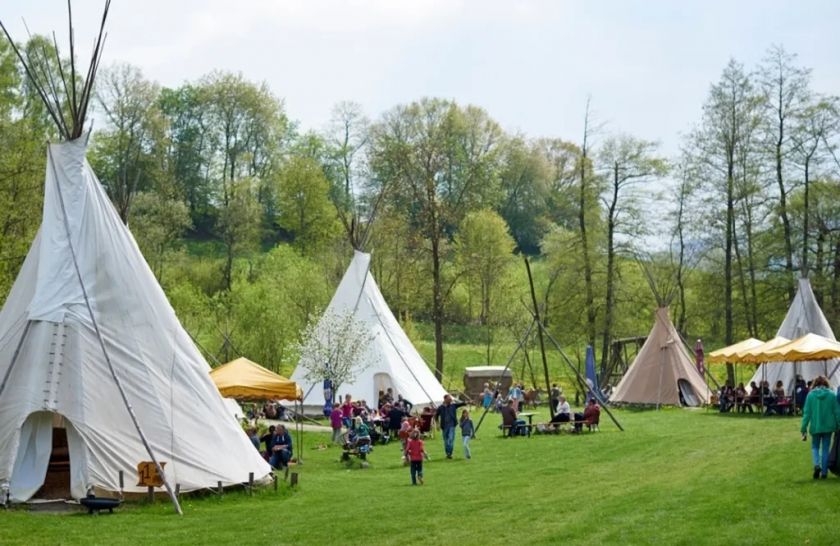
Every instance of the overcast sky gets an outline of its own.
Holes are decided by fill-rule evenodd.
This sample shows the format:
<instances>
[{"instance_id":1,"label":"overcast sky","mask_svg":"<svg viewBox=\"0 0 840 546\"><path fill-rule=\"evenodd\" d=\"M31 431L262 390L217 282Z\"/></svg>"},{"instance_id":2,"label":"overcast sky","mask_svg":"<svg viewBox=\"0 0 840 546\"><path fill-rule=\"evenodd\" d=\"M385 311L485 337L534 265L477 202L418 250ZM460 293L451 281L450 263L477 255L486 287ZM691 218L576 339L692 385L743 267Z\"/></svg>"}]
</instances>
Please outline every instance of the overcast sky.
<instances>
[{"instance_id":1,"label":"overcast sky","mask_svg":"<svg viewBox=\"0 0 840 546\"><path fill-rule=\"evenodd\" d=\"M840 1L650 0L641 1L483 0L113 0L104 63L128 62L139 66L147 77L172 87L216 69L242 72L250 80L266 80L276 95L284 99L288 114L306 129L322 129L336 101L358 101L373 118L390 107L426 96L439 96L482 106L509 131L579 140L586 97L591 96L594 111L608 130L660 141L666 153L676 153L682 134L697 122L710 84L717 80L730 56L752 68L774 43L798 54L801 65L813 68L813 89L840 95ZM21 16L33 32L57 30L60 41L66 37L66 3L62 0L0 0L0 16L18 39L25 39ZM85 56L89 50L104 0L74 0L76 39Z\"/></svg>"}]
</instances>

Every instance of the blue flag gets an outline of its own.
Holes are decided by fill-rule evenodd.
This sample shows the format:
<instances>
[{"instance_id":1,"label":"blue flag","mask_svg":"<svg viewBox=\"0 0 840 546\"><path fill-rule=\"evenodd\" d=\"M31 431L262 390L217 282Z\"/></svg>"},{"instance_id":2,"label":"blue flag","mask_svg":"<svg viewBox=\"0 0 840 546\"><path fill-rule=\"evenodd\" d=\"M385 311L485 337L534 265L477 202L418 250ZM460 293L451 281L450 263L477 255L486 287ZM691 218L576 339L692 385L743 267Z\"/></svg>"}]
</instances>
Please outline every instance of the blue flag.
<instances>
[{"instance_id":1,"label":"blue flag","mask_svg":"<svg viewBox=\"0 0 840 546\"><path fill-rule=\"evenodd\" d=\"M323 383L323 388L325 401L324 405L323 412L325 416L329 416L332 412L333 400L333 392L332 383L330 379L325 379Z\"/></svg>"},{"instance_id":2,"label":"blue flag","mask_svg":"<svg viewBox=\"0 0 840 546\"><path fill-rule=\"evenodd\" d=\"M600 400L602 396L599 388L595 365L595 359L593 347L589 344L586 351L585 370L585 374L587 386L587 390L586 399L587 403L594 393L596 396L596 400Z\"/></svg>"}]
</instances>

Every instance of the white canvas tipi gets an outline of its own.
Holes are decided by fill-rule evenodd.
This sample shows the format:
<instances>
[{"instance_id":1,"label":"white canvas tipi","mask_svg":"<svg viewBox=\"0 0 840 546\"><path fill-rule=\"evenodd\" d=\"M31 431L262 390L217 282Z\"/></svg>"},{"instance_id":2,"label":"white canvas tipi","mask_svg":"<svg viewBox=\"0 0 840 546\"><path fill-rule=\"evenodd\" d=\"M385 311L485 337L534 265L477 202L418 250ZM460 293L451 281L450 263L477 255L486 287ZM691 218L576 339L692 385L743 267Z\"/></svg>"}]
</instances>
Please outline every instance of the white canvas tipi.
<instances>
[{"instance_id":1,"label":"white canvas tipi","mask_svg":"<svg viewBox=\"0 0 840 546\"><path fill-rule=\"evenodd\" d=\"M337 396L351 394L354 400L364 399L372 406L376 404L379 390L384 390L389 387L418 407L441 403L446 392L414 347L390 310L369 270L371 255L355 250L354 256L325 313L341 313L352 311L356 320L368 325L373 338L368 349L369 356L363 360L372 364L359 373L351 383L339 386ZM290 378L300 385L305 395L304 408L308 412L319 413L325 403L320 381L306 380L307 370L299 363Z\"/></svg>"},{"instance_id":2,"label":"white canvas tipi","mask_svg":"<svg viewBox=\"0 0 840 546\"><path fill-rule=\"evenodd\" d=\"M250 471L259 479L270 470L228 411L209 375L209 368L178 320L127 228L123 225L85 159L86 144L80 139L49 146L43 218L41 226L0 315L0 488L14 500L24 501L32 497L43 483L48 468L55 417L61 416L68 440L72 497L83 497L91 486L119 492L119 471L124 471L126 491L145 491L136 485L136 466L150 459L149 449L162 464L168 481L185 491L247 481ZM144 445L137 428L143 431L149 450ZM134 408L136 427L127 405ZM123 400L117 381L126 394Z\"/></svg>"},{"instance_id":3,"label":"white canvas tipi","mask_svg":"<svg viewBox=\"0 0 840 546\"><path fill-rule=\"evenodd\" d=\"M709 390L703 378L697 370L688 350L683 343L669 316L668 307L659 307L655 313L655 322L644 344L626 373L610 397L610 402L619 403L642 404L683 405L696 406L709 402Z\"/></svg>"},{"instance_id":4,"label":"white canvas tipi","mask_svg":"<svg viewBox=\"0 0 840 546\"><path fill-rule=\"evenodd\" d=\"M832 340L836 339L831 327L816 300L808 278L798 278L798 287L797 292L782 323L775 335L793 340L812 332ZM779 362L761 364L750 380L758 383L766 379L772 388L778 380L782 381L788 394L793 391L796 374L800 375L807 381L821 375L827 376L833 388L840 386L840 371L837 359L827 361Z\"/></svg>"},{"instance_id":5,"label":"white canvas tipi","mask_svg":"<svg viewBox=\"0 0 840 546\"><path fill-rule=\"evenodd\" d=\"M209 375L209 367L184 330L128 230L120 219L85 158L87 141L82 128L100 52L102 29L93 56L95 63L82 89L76 91L74 79L72 98L53 96L32 70L28 72L65 142L48 146L43 220L0 315L0 500L25 501L33 497L51 472L54 436L66 437L66 455L69 459L69 493L79 499L92 490L121 491L121 472L126 492L144 492L147 488L138 486L138 463L154 462L170 491L177 483L183 491L247 482L252 471L259 480L271 471L229 412ZM54 106L65 101L73 122L69 126Z\"/></svg>"}]
</instances>

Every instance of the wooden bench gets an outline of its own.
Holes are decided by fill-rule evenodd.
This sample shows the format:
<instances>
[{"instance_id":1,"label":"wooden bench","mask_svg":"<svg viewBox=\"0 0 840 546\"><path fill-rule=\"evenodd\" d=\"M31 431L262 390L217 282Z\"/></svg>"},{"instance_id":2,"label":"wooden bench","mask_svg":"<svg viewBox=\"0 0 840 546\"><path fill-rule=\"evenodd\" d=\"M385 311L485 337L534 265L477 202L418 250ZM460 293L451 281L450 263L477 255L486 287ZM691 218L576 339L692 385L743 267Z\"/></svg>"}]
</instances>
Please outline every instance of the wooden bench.
<instances>
[{"instance_id":1,"label":"wooden bench","mask_svg":"<svg viewBox=\"0 0 840 546\"><path fill-rule=\"evenodd\" d=\"M528 424L523 424L519 425L512 426L508 425L500 425L502 432L502 437L509 438L515 435L511 434L513 428L520 428L526 430L526 434L529 438L531 436L532 432L536 425Z\"/></svg>"}]
</instances>

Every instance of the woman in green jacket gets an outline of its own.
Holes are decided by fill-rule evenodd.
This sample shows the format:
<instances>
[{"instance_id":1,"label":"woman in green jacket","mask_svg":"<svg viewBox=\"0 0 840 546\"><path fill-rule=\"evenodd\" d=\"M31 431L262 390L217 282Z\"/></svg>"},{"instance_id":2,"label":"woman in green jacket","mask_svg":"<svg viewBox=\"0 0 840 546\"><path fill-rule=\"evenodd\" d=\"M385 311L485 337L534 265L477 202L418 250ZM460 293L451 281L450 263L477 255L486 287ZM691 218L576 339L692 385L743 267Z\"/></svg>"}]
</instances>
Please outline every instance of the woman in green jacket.
<instances>
[{"instance_id":1,"label":"woman in green jacket","mask_svg":"<svg viewBox=\"0 0 840 546\"><path fill-rule=\"evenodd\" d=\"M834 393L830 390L828 380L823 376L819 376L813 381L813 386L806 399L803 411L801 426L802 438L804 442L807 437L806 433L810 423L811 445L814 468L813 479L827 478L828 466L828 459L832 433L840 428L840 404Z\"/></svg>"}]
</instances>

